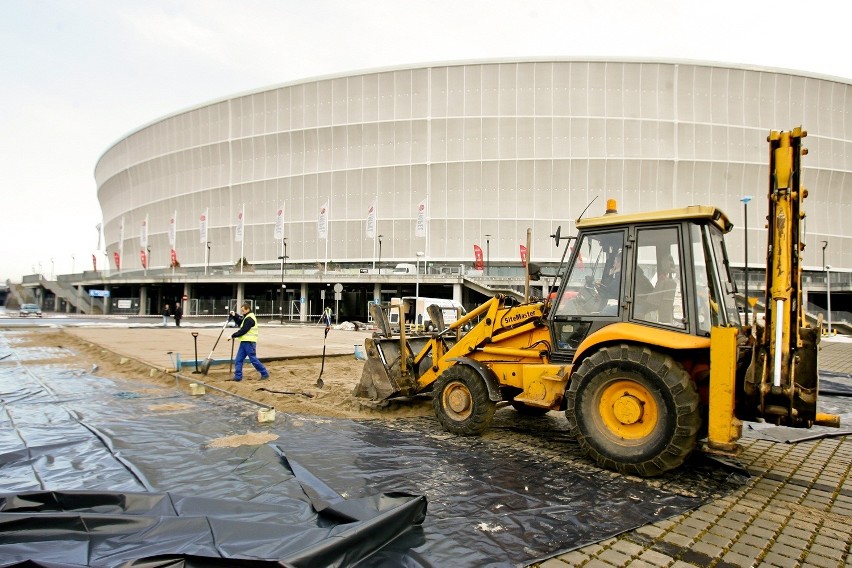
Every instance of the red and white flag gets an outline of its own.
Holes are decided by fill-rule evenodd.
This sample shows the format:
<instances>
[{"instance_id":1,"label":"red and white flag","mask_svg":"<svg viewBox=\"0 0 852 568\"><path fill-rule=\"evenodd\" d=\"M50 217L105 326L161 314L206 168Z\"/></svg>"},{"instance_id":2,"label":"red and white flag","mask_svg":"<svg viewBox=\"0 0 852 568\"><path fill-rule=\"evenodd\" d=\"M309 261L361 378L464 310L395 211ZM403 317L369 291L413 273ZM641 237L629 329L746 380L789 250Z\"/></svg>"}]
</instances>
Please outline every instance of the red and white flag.
<instances>
[{"instance_id":1,"label":"red and white flag","mask_svg":"<svg viewBox=\"0 0 852 568\"><path fill-rule=\"evenodd\" d=\"M474 258L475 256L474 269L477 270L483 270L484 268L483 252L482 249L479 245L473 244L474 252Z\"/></svg>"},{"instance_id":2,"label":"red and white flag","mask_svg":"<svg viewBox=\"0 0 852 568\"><path fill-rule=\"evenodd\" d=\"M377 198L375 198L368 208L366 223L366 234L367 238L375 238L376 236L377 205Z\"/></svg>"},{"instance_id":3,"label":"red and white flag","mask_svg":"<svg viewBox=\"0 0 852 568\"><path fill-rule=\"evenodd\" d=\"M275 225L274 232L274 239L278 240L282 240L284 237L284 224L285 204L283 201L277 212Z\"/></svg>"},{"instance_id":4,"label":"red and white flag","mask_svg":"<svg viewBox=\"0 0 852 568\"><path fill-rule=\"evenodd\" d=\"M140 259L143 269L147 269L147 255L145 250L143 249L144 250L140 250Z\"/></svg>"},{"instance_id":5,"label":"red and white flag","mask_svg":"<svg viewBox=\"0 0 852 568\"><path fill-rule=\"evenodd\" d=\"M579 268L584 268L584 263L583 259L582 252L579 252L577 256L576 265ZM570 248L570 249L573 253L573 244Z\"/></svg>"},{"instance_id":6,"label":"red and white flag","mask_svg":"<svg viewBox=\"0 0 852 568\"><path fill-rule=\"evenodd\" d=\"M171 265L172 267L176 267L178 263L176 253L176 251L173 247L171 250Z\"/></svg>"},{"instance_id":7,"label":"red and white flag","mask_svg":"<svg viewBox=\"0 0 852 568\"><path fill-rule=\"evenodd\" d=\"M425 198L418 204L415 231L415 237L426 237L427 211L427 199Z\"/></svg>"},{"instance_id":8,"label":"red and white flag","mask_svg":"<svg viewBox=\"0 0 852 568\"><path fill-rule=\"evenodd\" d=\"M237 222L235 232L235 242L242 242L244 234L244 204L243 204L240 211L237 216Z\"/></svg>"},{"instance_id":9,"label":"red and white flag","mask_svg":"<svg viewBox=\"0 0 852 568\"><path fill-rule=\"evenodd\" d=\"M120 270L120 256L119 252L115 251L113 255L115 266L117 270Z\"/></svg>"},{"instance_id":10,"label":"red and white flag","mask_svg":"<svg viewBox=\"0 0 852 568\"><path fill-rule=\"evenodd\" d=\"M95 254L92 254L93 270L93 271L97 272L97 258Z\"/></svg>"},{"instance_id":11,"label":"red and white flag","mask_svg":"<svg viewBox=\"0 0 852 568\"><path fill-rule=\"evenodd\" d=\"M149 227L148 222L148 217L147 213L145 218L141 225L140 234L140 245L142 249L147 248L148 244L148 231Z\"/></svg>"},{"instance_id":12,"label":"red and white flag","mask_svg":"<svg viewBox=\"0 0 852 568\"><path fill-rule=\"evenodd\" d=\"M209 208L206 208L204 212L200 216L199 221L200 239L200 243L203 244L207 243L208 239L208 216Z\"/></svg>"},{"instance_id":13,"label":"red and white flag","mask_svg":"<svg viewBox=\"0 0 852 568\"><path fill-rule=\"evenodd\" d=\"M522 266L525 267L527 266L527 250L526 246L522 244L521 246L520 244L520 257Z\"/></svg>"},{"instance_id":14,"label":"red and white flag","mask_svg":"<svg viewBox=\"0 0 852 568\"><path fill-rule=\"evenodd\" d=\"M327 239L328 235L329 204L328 199L320 209L318 221L318 239Z\"/></svg>"},{"instance_id":15,"label":"red and white flag","mask_svg":"<svg viewBox=\"0 0 852 568\"><path fill-rule=\"evenodd\" d=\"M168 236L170 246L173 248L175 247L176 237L176 212L175 210L169 221Z\"/></svg>"}]
</instances>

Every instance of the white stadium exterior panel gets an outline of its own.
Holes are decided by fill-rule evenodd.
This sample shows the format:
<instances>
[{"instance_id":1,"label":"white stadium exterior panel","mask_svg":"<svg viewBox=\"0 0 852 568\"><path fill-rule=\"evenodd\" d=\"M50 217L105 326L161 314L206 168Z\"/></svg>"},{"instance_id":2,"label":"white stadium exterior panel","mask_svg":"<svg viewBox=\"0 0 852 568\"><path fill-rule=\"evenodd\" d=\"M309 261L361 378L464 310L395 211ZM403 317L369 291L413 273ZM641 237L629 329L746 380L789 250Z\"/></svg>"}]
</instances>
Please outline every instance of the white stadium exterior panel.
<instances>
[{"instance_id":1,"label":"white stadium exterior panel","mask_svg":"<svg viewBox=\"0 0 852 568\"><path fill-rule=\"evenodd\" d=\"M177 255L183 266L204 266L207 248L199 239L199 215L208 211L212 265L235 263L242 248L249 263L277 263L281 243L273 238L277 211L283 203L289 263L309 265L328 260L362 265L375 260L375 243L364 233L368 208L376 199L383 263L409 262L422 250L433 263L471 263L474 245L489 241L491 263L516 263L529 226L534 228L533 259L556 262L558 251L548 237L559 225L570 234L574 220L594 197L593 214L601 213L606 198L617 198L621 212L705 203L722 207L737 226L729 242L732 260L743 264L742 196L751 194L749 264L759 265L763 259L768 130L803 126L808 132L804 182L808 188L805 267L816 271L822 264L820 241L829 241L830 263L837 269L852 268L852 116L852 92L847 81L789 71L686 62L536 60L475 62L383 70L302 81L227 98L171 115L141 128L111 146L99 160L95 172L109 254L123 249L122 269L141 269L139 237L143 220L148 217L153 268L169 265L168 221L176 211ZM416 209L424 199L428 202L427 238L415 237ZM330 203L328 244L316 237L320 208ZM234 242L238 214L245 205L245 240ZM124 220L124 242L118 242Z\"/></svg>"}]
</instances>

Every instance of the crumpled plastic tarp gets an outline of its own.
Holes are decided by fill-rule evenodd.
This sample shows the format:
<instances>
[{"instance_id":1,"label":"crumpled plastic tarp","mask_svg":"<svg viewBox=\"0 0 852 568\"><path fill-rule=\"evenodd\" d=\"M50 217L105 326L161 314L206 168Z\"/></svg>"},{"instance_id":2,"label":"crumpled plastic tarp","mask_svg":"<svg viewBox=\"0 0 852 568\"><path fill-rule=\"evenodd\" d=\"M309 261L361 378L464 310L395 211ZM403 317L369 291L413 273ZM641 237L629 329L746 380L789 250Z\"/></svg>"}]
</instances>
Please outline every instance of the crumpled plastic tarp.
<instances>
[{"instance_id":1,"label":"crumpled plastic tarp","mask_svg":"<svg viewBox=\"0 0 852 568\"><path fill-rule=\"evenodd\" d=\"M819 372L819 391L820 395L844 396L848 397L852 396L852 375L845 373L834 372L821 370Z\"/></svg>"},{"instance_id":2,"label":"crumpled plastic tarp","mask_svg":"<svg viewBox=\"0 0 852 568\"><path fill-rule=\"evenodd\" d=\"M161 566L182 559L186 566L220 566L237 559L305 566L496 566L525 565L697 507L738 487L745 479L727 467L698 455L682 469L656 480L640 480L599 470L581 455L559 412L540 418L521 417L510 408L497 412L494 427L480 438L447 435L433 418L361 421L281 414L270 426L256 423L256 408L240 400L219 396L191 397L179 391L158 391L36 359L23 364L13 359L0 364L0 566L27 560L46 566L52 563L109 566L128 565ZM252 431L276 434L278 439L264 445L212 448L211 440ZM177 410L161 412L150 407L173 404Z\"/></svg>"}]
</instances>

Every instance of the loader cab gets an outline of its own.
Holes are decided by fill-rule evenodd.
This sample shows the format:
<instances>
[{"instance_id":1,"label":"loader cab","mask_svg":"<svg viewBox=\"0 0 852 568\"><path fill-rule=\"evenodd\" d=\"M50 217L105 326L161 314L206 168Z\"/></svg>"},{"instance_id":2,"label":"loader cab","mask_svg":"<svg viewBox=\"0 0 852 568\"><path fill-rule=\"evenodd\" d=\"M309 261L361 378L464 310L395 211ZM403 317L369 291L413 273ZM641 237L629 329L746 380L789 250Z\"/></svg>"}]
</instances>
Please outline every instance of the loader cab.
<instances>
[{"instance_id":1,"label":"loader cab","mask_svg":"<svg viewBox=\"0 0 852 568\"><path fill-rule=\"evenodd\" d=\"M723 236L731 226L721 212L714 208L697 206L649 214L611 215L579 221L579 231L561 283L552 303L548 316L554 345L554 359L570 362L583 342L597 333L600 341L606 341L604 329L616 323L629 323L682 335L684 346L691 344L687 336L709 337L712 325L741 325L733 298L736 291L730 272ZM670 343L667 347L678 348L678 335L664 334ZM649 328L642 338L654 343L656 337Z\"/></svg>"}]
</instances>

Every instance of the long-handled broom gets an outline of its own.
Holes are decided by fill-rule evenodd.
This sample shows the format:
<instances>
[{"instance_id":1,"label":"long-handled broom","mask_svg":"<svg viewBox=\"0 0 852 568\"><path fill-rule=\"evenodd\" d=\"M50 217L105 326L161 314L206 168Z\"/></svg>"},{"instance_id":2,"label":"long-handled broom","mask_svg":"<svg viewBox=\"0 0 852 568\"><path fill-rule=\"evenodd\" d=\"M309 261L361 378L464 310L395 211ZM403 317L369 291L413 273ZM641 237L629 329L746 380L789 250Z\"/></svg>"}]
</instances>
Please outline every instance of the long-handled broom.
<instances>
[{"instance_id":1,"label":"long-handled broom","mask_svg":"<svg viewBox=\"0 0 852 568\"><path fill-rule=\"evenodd\" d=\"M201 370L202 374L206 376L208 373L210 365L212 362L212 356L215 349L225 330L230 320L230 317L224 324L216 341L207 358L201 365Z\"/></svg>"}]
</instances>

